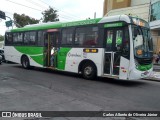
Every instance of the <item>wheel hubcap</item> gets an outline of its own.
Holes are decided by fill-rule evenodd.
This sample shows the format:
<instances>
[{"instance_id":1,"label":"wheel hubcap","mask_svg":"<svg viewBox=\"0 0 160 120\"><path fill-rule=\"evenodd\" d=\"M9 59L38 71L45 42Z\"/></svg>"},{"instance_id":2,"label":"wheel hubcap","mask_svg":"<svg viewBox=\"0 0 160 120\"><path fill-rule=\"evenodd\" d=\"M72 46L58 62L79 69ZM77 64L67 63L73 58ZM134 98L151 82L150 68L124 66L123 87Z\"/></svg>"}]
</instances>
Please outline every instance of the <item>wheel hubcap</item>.
<instances>
[{"instance_id":1,"label":"wheel hubcap","mask_svg":"<svg viewBox=\"0 0 160 120\"><path fill-rule=\"evenodd\" d=\"M84 71L85 75L88 75L86 76L91 75L92 71L92 67L89 66L85 68Z\"/></svg>"}]
</instances>

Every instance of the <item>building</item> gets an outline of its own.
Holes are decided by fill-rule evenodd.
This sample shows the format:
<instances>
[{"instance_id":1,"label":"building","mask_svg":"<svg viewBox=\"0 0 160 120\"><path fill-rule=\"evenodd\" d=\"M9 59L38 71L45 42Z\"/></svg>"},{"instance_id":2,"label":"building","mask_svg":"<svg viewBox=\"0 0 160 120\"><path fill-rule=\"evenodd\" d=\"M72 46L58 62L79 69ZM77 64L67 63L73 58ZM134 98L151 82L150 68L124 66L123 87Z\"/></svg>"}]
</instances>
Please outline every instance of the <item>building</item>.
<instances>
[{"instance_id":1,"label":"building","mask_svg":"<svg viewBox=\"0 0 160 120\"><path fill-rule=\"evenodd\" d=\"M104 9L103 14L104 16L108 16L120 14L130 14L134 16L137 16L146 20L147 21L149 20L150 6L149 8L150 4L150 0L104 0Z\"/></svg>"},{"instance_id":2,"label":"building","mask_svg":"<svg viewBox=\"0 0 160 120\"><path fill-rule=\"evenodd\" d=\"M104 4L103 15L106 16L110 16L120 14L129 14L133 16L136 16L145 20L149 22L150 22L151 31L153 40L154 47L153 45L154 51L156 53L160 52L160 11L160 0L104 0Z\"/></svg>"},{"instance_id":3,"label":"building","mask_svg":"<svg viewBox=\"0 0 160 120\"><path fill-rule=\"evenodd\" d=\"M152 37L154 41L153 44L154 42L154 50L156 53L160 52L160 11L159 13L160 9L160 0L151 0L151 5L150 20L150 26L152 33Z\"/></svg>"}]
</instances>

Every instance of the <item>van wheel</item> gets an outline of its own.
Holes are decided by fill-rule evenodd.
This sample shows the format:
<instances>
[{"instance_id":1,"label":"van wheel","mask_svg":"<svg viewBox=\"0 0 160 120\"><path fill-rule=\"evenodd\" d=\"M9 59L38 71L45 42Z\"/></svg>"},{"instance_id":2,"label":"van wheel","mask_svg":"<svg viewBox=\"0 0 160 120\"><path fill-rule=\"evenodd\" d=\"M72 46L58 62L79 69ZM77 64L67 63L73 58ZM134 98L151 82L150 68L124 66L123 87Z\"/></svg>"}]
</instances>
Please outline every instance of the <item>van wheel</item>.
<instances>
[{"instance_id":1,"label":"van wheel","mask_svg":"<svg viewBox=\"0 0 160 120\"><path fill-rule=\"evenodd\" d=\"M29 69L30 67L30 65L29 60L27 56L23 56L22 59L22 67L26 69Z\"/></svg>"},{"instance_id":2,"label":"van wheel","mask_svg":"<svg viewBox=\"0 0 160 120\"><path fill-rule=\"evenodd\" d=\"M96 72L96 68L94 64L90 63L88 63L84 64L84 66L82 68L82 74L85 79L95 79L97 71Z\"/></svg>"}]
</instances>

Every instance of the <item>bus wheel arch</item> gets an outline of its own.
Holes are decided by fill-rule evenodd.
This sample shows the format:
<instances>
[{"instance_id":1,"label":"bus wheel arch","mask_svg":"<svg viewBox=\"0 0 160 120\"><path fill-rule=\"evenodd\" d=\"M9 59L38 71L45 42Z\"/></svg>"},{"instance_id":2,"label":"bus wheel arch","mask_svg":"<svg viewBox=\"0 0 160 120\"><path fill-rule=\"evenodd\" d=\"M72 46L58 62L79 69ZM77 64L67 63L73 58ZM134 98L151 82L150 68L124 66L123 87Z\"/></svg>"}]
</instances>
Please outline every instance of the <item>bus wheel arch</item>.
<instances>
[{"instance_id":1,"label":"bus wheel arch","mask_svg":"<svg viewBox=\"0 0 160 120\"><path fill-rule=\"evenodd\" d=\"M86 79L95 79L97 75L97 67L93 61L88 59L87 60L83 60L79 65L78 69L79 73L81 72L83 77Z\"/></svg>"},{"instance_id":2,"label":"bus wheel arch","mask_svg":"<svg viewBox=\"0 0 160 120\"><path fill-rule=\"evenodd\" d=\"M22 55L21 58L21 63L23 68L28 69L30 68L30 63L29 59L27 55Z\"/></svg>"}]
</instances>

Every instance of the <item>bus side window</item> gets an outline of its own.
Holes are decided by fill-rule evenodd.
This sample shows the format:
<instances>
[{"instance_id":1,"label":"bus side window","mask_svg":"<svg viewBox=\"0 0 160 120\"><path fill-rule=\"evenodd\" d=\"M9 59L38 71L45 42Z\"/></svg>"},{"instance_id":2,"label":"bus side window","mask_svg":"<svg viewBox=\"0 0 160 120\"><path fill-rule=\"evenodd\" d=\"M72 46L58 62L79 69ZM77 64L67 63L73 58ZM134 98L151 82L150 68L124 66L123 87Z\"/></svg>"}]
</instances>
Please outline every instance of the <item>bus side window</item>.
<instances>
[{"instance_id":1,"label":"bus side window","mask_svg":"<svg viewBox=\"0 0 160 120\"><path fill-rule=\"evenodd\" d=\"M38 46L44 46L45 34L47 33L44 31L38 31Z\"/></svg>"},{"instance_id":2,"label":"bus side window","mask_svg":"<svg viewBox=\"0 0 160 120\"><path fill-rule=\"evenodd\" d=\"M32 45L36 45L36 33L37 32L33 31L31 33L30 31L29 41L30 39L29 44Z\"/></svg>"},{"instance_id":3,"label":"bus side window","mask_svg":"<svg viewBox=\"0 0 160 120\"><path fill-rule=\"evenodd\" d=\"M75 45L77 46L81 46L96 47L94 46L98 45L98 27L96 26L88 26L90 27L86 26L88 27L81 27L76 29L75 40Z\"/></svg>"},{"instance_id":4,"label":"bus side window","mask_svg":"<svg viewBox=\"0 0 160 120\"><path fill-rule=\"evenodd\" d=\"M32 45L30 46L36 45L36 32L35 31L31 31L29 32L25 32L24 35L24 44L27 45Z\"/></svg>"},{"instance_id":5,"label":"bus side window","mask_svg":"<svg viewBox=\"0 0 160 120\"><path fill-rule=\"evenodd\" d=\"M23 33L19 32L20 33L13 33L13 43L16 45L22 45L23 41Z\"/></svg>"},{"instance_id":6,"label":"bus side window","mask_svg":"<svg viewBox=\"0 0 160 120\"><path fill-rule=\"evenodd\" d=\"M5 36L5 45L9 45L12 44L13 40L12 35L12 33L6 33Z\"/></svg>"},{"instance_id":7,"label":"bus side window","mask_svg":"<svg viewBox=\"0 0 160 120\"><path fill-rule=\"evenodd\" d=\"M29 39L29 32L25 32L24 35L24 44L27 45L28 45L30 40Z\"/></svg>"},{"instance_id":8,"label":"bus side window","mask_svg":"<svg viewBox=\"0 0 160 120\"><path fill-rule=\"evenodd\" d=\"M64 45L72 45L73 37L74 29L72 28L65 28L67 29L63 29L62 32L62 39L61 44Z\"/></svg>"}]
</instances>

